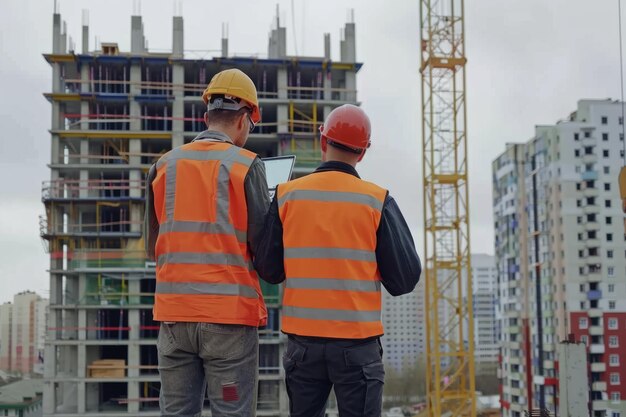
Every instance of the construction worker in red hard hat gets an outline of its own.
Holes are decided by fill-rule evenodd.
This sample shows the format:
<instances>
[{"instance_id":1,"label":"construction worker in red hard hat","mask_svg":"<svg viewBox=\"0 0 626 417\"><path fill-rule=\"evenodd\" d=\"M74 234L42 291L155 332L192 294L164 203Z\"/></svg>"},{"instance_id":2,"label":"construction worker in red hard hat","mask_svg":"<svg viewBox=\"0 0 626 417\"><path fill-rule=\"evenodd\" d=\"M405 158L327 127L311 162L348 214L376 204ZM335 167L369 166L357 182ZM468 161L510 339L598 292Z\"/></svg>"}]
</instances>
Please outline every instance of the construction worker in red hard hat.
<instances>
[{"instance_id":1,"label":"construction worker in red hard hat","mask_svg":"<svg viewBox=\"0 0 626 417\"><path fill-rule=\"evenodd\" d=\"M198 416L202 414L205 392L209 398L212 416L255 417L258 365L258 327L266 324L267 314L257 275L252 267L252 260L270 201L264 165L257 155L242 148L260 116L256 87L248 76L238 69L229 69L215 75L202 96L208 111L203 115L208 129L199 134L192 142L176 148L162 156L150 170L147 183L146 248L150 257L156 260L156 279L154 320L161 322L157 343L159 370L161 380L160 405L162 416Z\"/></svg>"},{"instance_id":2,"label":"construction worker in red hard hat","mask_svg":"<svg viewBox=\"0 0 626 417\"><path fill-rule=\"evenodd\" d=\"M330 113L321 129L322 164L310 175L279 185L269 210L262 237L256 252L255 266L261 278L275 284L285 281L282 314L282 331L288 335L288 345L283 359L291 417L323 416L330 391L334 386L340 417L379 417L381 413L384 375L380 337L383 333L381 318L381 283L394 297L413 291L421 273L421 265L408 227L397 205L386 189L360 179L355 168L370 146L370 120L360 108L352 105L343 105Z\"/></svg>"}]
</instances>

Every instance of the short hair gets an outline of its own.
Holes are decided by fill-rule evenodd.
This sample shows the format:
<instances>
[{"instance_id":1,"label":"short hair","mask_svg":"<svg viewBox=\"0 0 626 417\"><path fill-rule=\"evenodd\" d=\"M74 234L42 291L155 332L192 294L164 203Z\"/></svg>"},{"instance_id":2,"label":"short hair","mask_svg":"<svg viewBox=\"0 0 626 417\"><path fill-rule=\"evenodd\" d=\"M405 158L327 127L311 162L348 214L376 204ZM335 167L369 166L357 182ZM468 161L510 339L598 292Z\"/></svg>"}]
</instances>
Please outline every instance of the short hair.
<instances>
[{"instance_id":1,"label":"short hair","mask_svg":"<svg viewBox=\"0 0 626 417\"><path fill-rule=\"evenodd\" d=\"M245 113L249 113L251 111L245 107L236 111L219 109L212 110L208 110L209 123L217 124L222 126L226 126L231 125L235 123L238 117Z\"/></svg>"}]
</instances>

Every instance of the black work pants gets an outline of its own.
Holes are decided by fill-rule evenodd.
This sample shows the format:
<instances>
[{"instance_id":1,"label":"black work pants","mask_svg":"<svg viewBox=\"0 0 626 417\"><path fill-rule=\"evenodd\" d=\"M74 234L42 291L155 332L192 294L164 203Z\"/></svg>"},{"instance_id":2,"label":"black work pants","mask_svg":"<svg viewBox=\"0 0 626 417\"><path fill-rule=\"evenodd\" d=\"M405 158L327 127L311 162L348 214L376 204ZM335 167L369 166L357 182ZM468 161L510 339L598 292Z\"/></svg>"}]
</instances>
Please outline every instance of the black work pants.
<instances>
[{"instance_id":1,"label":"black work pants","mask_svg":"<svg viewBox=\"0 0 626 417\"><path fill-rule=\"evenodd\" d=\"M283 364L286 374L286 387L290 402L290 417L323 417L330 390L334 387L340 417L380 417L382 410L382 399L384 379L384 370L382 360L382 348L379 339L359 340L340 340L307 338L290 335L286 352L283 358Z\"/></svg>"}]
</instances>

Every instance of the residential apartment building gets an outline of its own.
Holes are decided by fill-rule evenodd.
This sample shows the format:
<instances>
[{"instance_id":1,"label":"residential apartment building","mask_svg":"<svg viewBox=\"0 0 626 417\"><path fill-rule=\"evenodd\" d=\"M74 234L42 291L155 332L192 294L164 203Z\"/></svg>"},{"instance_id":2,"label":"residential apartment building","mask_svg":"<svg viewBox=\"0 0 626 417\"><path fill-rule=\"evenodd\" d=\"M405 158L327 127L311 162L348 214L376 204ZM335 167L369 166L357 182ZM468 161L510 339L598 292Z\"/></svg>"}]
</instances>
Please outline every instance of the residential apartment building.
<instances>
[{"instance_id":1,"label":"residential apartment building","mask_svg":"<svg viewBox=\"0 0 626 417\"><path fill-rule=\"evenodd\" d=\"M388 366L393 367L397 372L414 367L421 356L425 354L425 325L423 284L421 281L413 292L393 298L387 291L383 290L383 312L382 317L384 329L384 335L381 340L384 350L383 362Z\"/></svg>"},{"instance_id":2,"label":"residential apartment building","mask_svg":"<svg viewBox=\"0 0 626 417\"><path fill-rule=\"evenodd\" d=\"M473 254L471 258L472 282L472 291L474 327L474 346L475 368L477 375L496 375L497 371L499 348L499 328L497 318L497 273L494 256L483 254Z\"/></svg>"},{"instance_id":3,"label":"residential apartment building","mask_svg":"<svg viewBox=\"0 0 626 417\"><path fill-rule=\"evenodd\" d=\"M34 292L27 291L15 295L12 303L6 303L0 306L0 370L12 373L17 373L25 375L42 374L46 319L48 300L42 298Z\"/></svg>"},{"instance_id":4,"label":"residential apartment building","mask_svg":"<svg viewBox=\"0 0 626 417\"><path fill-rule=\"evenodd\" d=\"M117 43L105 43L89 49L89 26L82 24L82 50L67 50L67 34L58 12L53 15L53 52L44 55L52 70L52 92L45 94L52 107L50 179L44 184L42 199L45 206L41 232L50 252L50 311L46 344L43 416L79 416L97 412L99 416L157 416L160 387L155 346L159 325L152 317L155 283L155 264L146 260L142 227L145 204L145 175L151 164L172 148L187 143L204 129L202 93L215 73L228 68L239 68L250 76L258 88L262 121L250 136L246 147L263 157L296 154L295 176L311 172L320 162L318 127L325 116L343 103L357 103L356 74L362 65L356 62L355 23L345 24L338 61L331 60L330 34L324 37L325 55L320 57L300 57L286 56L286 30L277 19L270 34L267 58L233 56L228 49L228 38L221 39L222 51L215 57L198 58L198 50L185 56L183 16L173 16L172 51L156 53L147 49L142 16L131 16L131 51L121 51ZM287 416L288 406L281 360L286 338L280 333L281 287L261 284L268 310L268 326L261 330L257 416Z\"/></svg>"},{"instance_id":5,"label":"residential apartment building","mask_svg":"<svg viewBox=\"0 0 626 417\"><path fill-rule=\"evenodd\" d=\"M626 415L624 407L624 367L619 367L619 357L626 357L622 330L626 324L626 285L619 278L626 276L626 247L617 177L624 162L622 104L611 100L580 100L576 111L555 125L537 126L535 136L525 144L511 144L493 163L493 196L496 255L502 331L501 370L503 416L522 416L525 410L543 408L558 413L558 362L555 346L570 333L588 345L590 362L591 417Z\"/></svg>"}]
</instances>

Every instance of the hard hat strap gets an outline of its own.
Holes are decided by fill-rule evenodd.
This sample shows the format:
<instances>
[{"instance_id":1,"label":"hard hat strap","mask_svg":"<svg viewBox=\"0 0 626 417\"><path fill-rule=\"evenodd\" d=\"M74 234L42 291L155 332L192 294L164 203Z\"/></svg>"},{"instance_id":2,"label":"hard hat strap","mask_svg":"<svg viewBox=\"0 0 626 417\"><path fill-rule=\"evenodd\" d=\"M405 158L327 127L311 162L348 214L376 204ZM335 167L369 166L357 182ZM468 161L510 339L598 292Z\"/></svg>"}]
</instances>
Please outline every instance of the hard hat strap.
<instances>
[{"instance_id":1,"label":"hard hat strap","mask_svg":"<svg viewBox=\"0 0 626 417\"><path fill-rule=\"evenodd\" d=\"M358 155L362 154L365 150L366 149L354 148L350 147L332 140L327 138L327 143L332 146L334 147L350 153L358 154Z\"/></svg>"}]
</instances>

